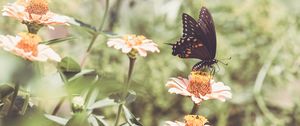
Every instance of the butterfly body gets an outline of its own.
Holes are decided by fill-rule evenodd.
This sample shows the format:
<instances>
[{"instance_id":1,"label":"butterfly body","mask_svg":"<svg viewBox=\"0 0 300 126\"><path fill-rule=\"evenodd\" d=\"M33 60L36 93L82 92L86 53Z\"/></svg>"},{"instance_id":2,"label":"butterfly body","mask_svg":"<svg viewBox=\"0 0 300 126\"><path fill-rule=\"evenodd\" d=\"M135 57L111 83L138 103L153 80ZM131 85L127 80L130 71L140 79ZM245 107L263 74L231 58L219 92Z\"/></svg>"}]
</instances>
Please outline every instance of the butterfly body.
<instances>
[{"instance_id":1,"label":"butterfly body","mask_svg":"<svg viewBox=\"0 0 300 126\"><path fill-rule=\"evenodd\" d=\"M172 51L173 49L172 55L177 56L181 58L194 58L202 60L200 61L191 68L194 70L199 70L205 68L209 68L214 69L213 64L217 63L218 61L219 60L215 59L216 49L216 35L214 23L212 17L210 13L206 7L202 7L200 11L199 19L197 21L192 17L187 14L184 13L182 16L183 30L183 34L180 39L175 43L177 44L169 44L172 45Z\"/></svg>"}]
</instances>

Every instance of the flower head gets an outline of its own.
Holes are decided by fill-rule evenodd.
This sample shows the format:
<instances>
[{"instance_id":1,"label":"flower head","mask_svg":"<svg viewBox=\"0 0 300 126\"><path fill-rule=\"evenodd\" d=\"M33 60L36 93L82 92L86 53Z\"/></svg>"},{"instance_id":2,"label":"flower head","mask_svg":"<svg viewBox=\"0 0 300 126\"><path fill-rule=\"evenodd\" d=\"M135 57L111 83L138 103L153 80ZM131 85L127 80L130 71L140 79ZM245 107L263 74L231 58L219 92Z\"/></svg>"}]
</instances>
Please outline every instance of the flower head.
<instances>
[{"instance_id":1,"label":"flower head","mask_svg":"<svg viewBox=\"0 0 300 126\"><path fill-rule=\"evenodd\" d=\"M205 124L209 122L208 121L205 117L197 115L186 115L184 118L185 121L183 122L176 121L174 122L170 121L166 121L167 126L210 126Z\"/></svg>"},{"instance_id":2,"label":"flower head","mask_svg":"<svg viewBox=\"0 0 300 126\"><path fill-rule=\"evenodd\" d=\"M41 39L38 35L29 33L21 33L15 37L13 36L8 35L4 36L5 35L0 35L0 47L1 47L5 50L14 53L14 54L22 57L32 61L46 61L49 59L59 62L61 59L59 55L55 52L48 46L43 44L39 44L39 42L43 41Z\"/></svg>"},{"instance_id":3,"label":"flower head","mask_svg":"<svg viewBox=\"0 0 300 126\"><path fill-rule=\"evenodd\" d=\"M107 43L107 44L109 47L113 47L117 49L121 49L123 53L129 54L130 55L134 57L138 53L139 55L144 57L147 56L147 51L154 52L159 52L159 50L156 43L155 44L152 40L145 38L147 37L142 36L130 35L126 35L121 39L122 38L110 39Z\"/></svg>"},{"instance_id":4,"label":"flower head","mask_svg":"<svg viewBox=\"0 0 300 126\"><path fill-rule=\"evenodd\" d=\"M84 106L84 101L83 97L79 96L75 96L72 100L72 108L73 112L79 112L83 110Z\"/></svg>"},{"instance_id":5,"label":"flower head","mask_svg":"<svg viewBox=\"0 0 300 126\"><path fill-rule=\"evenodd\" d=\"M10 3L4 6L4 10L3 8L2 13L3 16L7 16L15 18L21 21L28 26L29 25L36 24L44 26L43 25L47 26L52 29L54 28L48 25L62 24L67 25L69 24L67 23L70 19L69 17L56 14L50 11L49 12L48 3L46 0L18 0L18 1L14 3Z\"/></svg>"},{"instance_id":6,"label":"flower head","mask_svg":"<svg viewBox=\"0 0 300 126\"><path fill-rule=\"evenodd\" d=\"M204 100L213 99L217 99L223 101L227 99L232 97L232 95L230 91L230 87L226 86L221 82L219 82L215 83L211 75L207 72L196 71L192 71L188 79L187 79L180 77L176 78L172 78L168 81L166 85L169 89L168 92L172 93L179 94L186 96L190 96L193 101L197 104L199 104Z\"/></svg>"}]
</instances>

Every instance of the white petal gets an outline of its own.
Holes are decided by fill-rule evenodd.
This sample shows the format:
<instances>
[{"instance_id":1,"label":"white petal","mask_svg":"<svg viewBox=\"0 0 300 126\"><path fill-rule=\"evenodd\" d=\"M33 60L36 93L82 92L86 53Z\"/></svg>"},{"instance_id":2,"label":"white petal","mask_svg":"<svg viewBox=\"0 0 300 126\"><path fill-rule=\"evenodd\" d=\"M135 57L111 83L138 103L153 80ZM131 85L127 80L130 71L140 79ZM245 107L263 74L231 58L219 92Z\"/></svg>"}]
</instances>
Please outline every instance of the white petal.
<instances>
[{"instance_id":1,"label":"white petal","mask_svg":"<svg viewBox=\"0 0 300 126\"><path fill-rule=\"evenodd\" d=\"M138 52L140 56L145 57L147 56L147 52L145 50L138 48L135 49L138 51Z\"/></svg>"},{"instance_id":2,"label":"white petal","mask_svg":"<svg viewBox=\"0 0 300 126\"><path fill-rule=\"evenodd\" d=\"M193 99L191 100L195 102L194 103L198 104L203 101L202 99L197 97L193 95L192 95L191 99Z\"/></svg>"},{"instance_id":3,"label":"white petal","mask_svg":"<svg viewBox=\"0 0 300 126\"><path fill-rule=\"evenodd\" d=\"M185 96L189 96L193 95L191 93L187 91L187 87L185 86L188 85L184 83L184 81L185 83L184 78L172 78L166 83L166 87L170 88L169 89L168 92L178 94L180 94Z\"/></svg>"},{"instance_id":4,"label":"white petal","mask_svg":"<svg viewBox=\"0 0 300 126\"><path fill-rule=\"evenodd\" d=\"M39 45L38 46L38 54L37 58L44 59L44 58L48 59L48 58L57 62L60 62L61 61L61 57L53 50L48 46L46 45L41 44Z\"/></svg>"},{"instance_id":5,"label":"white petal","mask_svg":"<svg viewBox=\"0 0 300 126\"><path fill-rule=\"evenodd\" d=\"M171 121L166 121L165 124L166 122L166 126L185 126L185 123L176 121L175 122Z\"/></svg>"}]
</instances>

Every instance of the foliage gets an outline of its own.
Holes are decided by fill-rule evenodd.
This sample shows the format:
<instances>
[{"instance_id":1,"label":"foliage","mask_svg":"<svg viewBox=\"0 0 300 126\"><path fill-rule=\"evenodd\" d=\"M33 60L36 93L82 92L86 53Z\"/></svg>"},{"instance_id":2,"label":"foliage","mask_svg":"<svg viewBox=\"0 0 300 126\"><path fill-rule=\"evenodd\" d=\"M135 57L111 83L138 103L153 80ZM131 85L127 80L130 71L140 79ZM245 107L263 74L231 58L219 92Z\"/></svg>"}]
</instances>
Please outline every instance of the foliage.
<instances>
[{"instance_id":1,"label":"foliage","mask_svg":"<svg viewBox=\"0 0 300 126\"><path fill-rule=\"evenodd\" d=\"M131 90L133 90L127 98L128 102L122 109L126 114L122 116L120 122L142 124L146 126L164 125L164 121L182 119L182 115L189 113L193 106L189 99L176 95L170 95L164 85L169 77L187 76L196 60L185 60L171 55L171 48L163 43L173 43L180 37L182 29L181 14L185 12L197 18L200 8L203 4L199 1L193 0L131 0L127 1L119 0L111 0L107 16L102 31L96 31L76 26L56 26L54 31L43 27L39 32L47 41L71 36L75 38L66 38L67 41L53 41L52 47L63 56L68 56L59 63L47 63L43 64L37 63L30 67L26 67L20 58L0 50L0 64L2 71L0 75L1 90L10 90L6 85L26 74L32 78L29 82L31 94L30 98L40 103L42 110L32 110L45 112L51 114L61 97L78 95L83 96L90 96L91 99L86 99L85 112L75 116L70 114L70 99L66 100L55 117L37 115L32 116L37 122L27 120L23 125L44 124L53 126L61 124L48 121L49 117L53 120L63 120L63 124L69 126L82 123L84 126L88 120L96 120L97 124L113 124L118 108L119 101L111 102L116 96L109 98L114 92L122 96L121 92L125 86L123 83L126 78L129 61L126 55L122 55L119 51L107 47L106 43L108 38L130 33L144 35L156 42L159 46L161 52L157 54L150 54L145 58L137 57L131 80ZM286 1L274 0L225 0L219 1L212 0L203 2L205 6L209 8L214 18L217 34L217 59L223 59L231 56L231 60L220 60L230 65L223 65L219 63L215 79L230 85L234 97L226 103L221 104L217 101L211 101L201 104L199 113L206 116L211 124L215 126L230 126L239 125L243 126L288 125L295 126L300 123L300 104L299 100L300 94L299 82L300 52L299 39L300 29L300 16L299 1L293 0ZM51 10L77 19L98 28L105 12L105 0L58 0L51 0L50 5ZM0 17L0 34L16 34L16 31L26 31L25 25L6 17ZM94 45L83 67L80 69L80 62L85 55L86 50L95 34L97 34ZM29 91L25 88L18 93L25 99ZM98 92L81 93L91 89L98 89ZM5 0L0 2L0 6L12 1ZM7 93L1 92L1 103ZM22 69L27 72L15 74ZM41 80L39 74L43 75ZM32 72L34 70L39 73Z\"/></svg>"}]
</instances>

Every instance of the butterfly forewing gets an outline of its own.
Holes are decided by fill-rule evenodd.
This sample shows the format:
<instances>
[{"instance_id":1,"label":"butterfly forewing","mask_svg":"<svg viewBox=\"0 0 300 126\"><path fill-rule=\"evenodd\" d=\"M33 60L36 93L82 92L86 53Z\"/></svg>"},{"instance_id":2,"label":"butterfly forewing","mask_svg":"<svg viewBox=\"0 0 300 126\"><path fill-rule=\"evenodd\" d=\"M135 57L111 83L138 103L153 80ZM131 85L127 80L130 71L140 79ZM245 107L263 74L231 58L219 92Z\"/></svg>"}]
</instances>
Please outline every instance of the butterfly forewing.
<instances>
[{"instance_id":1,"label":"butterfly forewing","mask_svg":"<svg viewBox=\"0 0 300 126\"><path fill-rule=\"evenodd\" d=\"M185 13L183 13L182 16L183 32L183 37L196 37L194 38L200 39L199 36L201 31L199 30L201 30L198 22L193 19L192 17Z\"/></svg>"},{"instance_id":2,"label":"butterfly forewing","mask_svg":"<svg viewBox=\"0 0 300 126\"><path fill-rule=\"evenodd\" d=\"M216 50L216 34L215 29L214 22L210 13L206 7L202 7L200 13L198 21L199 26L200 24L201 32L205 34L203 34L199 35L203 37L203 44L208 48L211 59L213 59L215 58Z\"/></svg>"}]
</instances>

